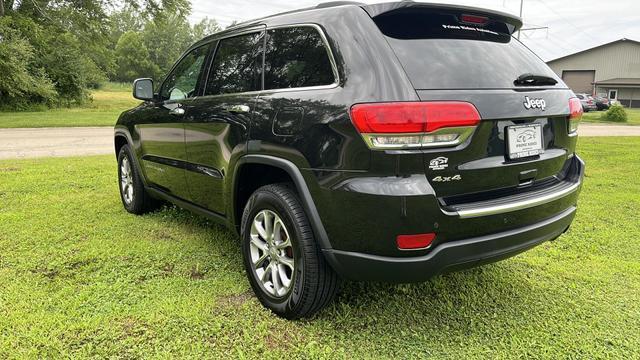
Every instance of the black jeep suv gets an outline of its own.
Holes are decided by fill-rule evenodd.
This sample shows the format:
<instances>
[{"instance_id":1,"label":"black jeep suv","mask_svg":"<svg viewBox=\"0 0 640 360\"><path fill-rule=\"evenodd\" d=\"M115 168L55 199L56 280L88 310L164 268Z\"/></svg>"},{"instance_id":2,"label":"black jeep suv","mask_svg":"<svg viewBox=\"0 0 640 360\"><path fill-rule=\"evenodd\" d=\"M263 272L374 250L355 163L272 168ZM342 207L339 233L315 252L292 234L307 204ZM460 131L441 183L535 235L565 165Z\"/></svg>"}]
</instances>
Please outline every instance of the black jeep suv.
<instances>
[{"instance_id":1,"label":"black jeep suv","mask_svg":"<svg viewBox=\"0 0 640 360\"><path fill-rule=\"evenodd\" d=\"M345 2L331 3L244 23L208 37L190 47L155 91L151 79L138 79L134 84L134 96L145 103L122 114L115 128L115 148L118 158L121 196L125 209L139 215L154 208L159 200L169 201L228 226L240 234L246 274L260 302L285 318L309 317L333 299L339 279L403 282L423 281L437 274L504 259L562 235L573 221L585 165L575 153L578 123L583 113L579 99L538 57L511 36L523 23L512 15L475 8L402 1L373 5Z\"/></svg>"}]
</instances>

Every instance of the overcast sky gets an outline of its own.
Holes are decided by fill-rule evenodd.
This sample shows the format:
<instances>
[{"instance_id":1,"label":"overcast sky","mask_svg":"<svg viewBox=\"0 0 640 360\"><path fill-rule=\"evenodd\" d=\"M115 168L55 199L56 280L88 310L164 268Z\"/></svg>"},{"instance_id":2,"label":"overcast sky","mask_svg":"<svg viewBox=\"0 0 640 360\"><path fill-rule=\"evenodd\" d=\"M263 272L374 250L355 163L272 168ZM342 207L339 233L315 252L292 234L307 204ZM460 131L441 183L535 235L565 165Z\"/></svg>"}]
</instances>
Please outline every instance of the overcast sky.
<instances>
[{"instance_id":1,"label":"overcast sky","mask_svg":"<svg viewBox=\"0 0 640 360\"><path fill-rule=\"evenodd\" d=\"M549 30L524 31L520 39L546 61L598 45L622 38L628 38L640 41L640 0L524 0L524 11L523 16L526 28L545 25ZM321 0L297 0L293 1L277 0L252 1L248 0L193 0L193 10L191 20L195 22L207 17L216 19L223 27L235 20L244 21L285 11L312 6L325 1ZM448 0L443 2L447 3L462 4L495 9L515 14L519 14L520 0ZM360 0L364 3L376 3L382 1ZM430 2L441 2L436 0Z\"/></svg>"}]
</instances>

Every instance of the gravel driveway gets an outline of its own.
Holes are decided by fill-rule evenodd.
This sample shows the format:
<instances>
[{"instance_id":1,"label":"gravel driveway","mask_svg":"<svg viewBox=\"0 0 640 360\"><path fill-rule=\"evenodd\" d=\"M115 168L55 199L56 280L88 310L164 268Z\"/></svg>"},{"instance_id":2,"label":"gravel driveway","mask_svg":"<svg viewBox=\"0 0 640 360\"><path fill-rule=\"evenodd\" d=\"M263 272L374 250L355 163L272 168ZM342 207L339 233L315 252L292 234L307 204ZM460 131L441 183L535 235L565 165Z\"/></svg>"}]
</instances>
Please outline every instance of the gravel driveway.
<instances>
[{"instance_id":1,"label":"gravel driveway","mask_svg":"<svg viewBox=\"0 0 640 360\"><path fill-rule=\"evenodd\" d=\"M83 127L81 128L45 128L23 129L0 129L0 159L51 157L82 156L114 153L113 127Z\"/></svg>"}]
</instances>

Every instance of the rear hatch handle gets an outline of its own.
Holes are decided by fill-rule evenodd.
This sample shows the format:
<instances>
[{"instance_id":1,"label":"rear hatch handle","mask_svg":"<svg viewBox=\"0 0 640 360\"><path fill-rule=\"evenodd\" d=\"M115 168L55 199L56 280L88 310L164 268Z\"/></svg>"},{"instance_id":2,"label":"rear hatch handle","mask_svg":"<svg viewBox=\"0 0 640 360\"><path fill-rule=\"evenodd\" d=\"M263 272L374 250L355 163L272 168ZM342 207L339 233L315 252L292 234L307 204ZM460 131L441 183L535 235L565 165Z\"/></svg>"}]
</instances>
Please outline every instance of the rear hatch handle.
<instances>
[{"instance_id":1,"label":"rear hatch handle","mask_svg":"<svg viewBox=\"0 0 640 360\"><path fill-rule=\"evenodd\" d=\"M514 81L514 85L519 86L534 86L555 85L559 82L557 80L551 77L543 75L539 75L528 73L526 73L521 75Z\"/></svg>"}]
</instances>

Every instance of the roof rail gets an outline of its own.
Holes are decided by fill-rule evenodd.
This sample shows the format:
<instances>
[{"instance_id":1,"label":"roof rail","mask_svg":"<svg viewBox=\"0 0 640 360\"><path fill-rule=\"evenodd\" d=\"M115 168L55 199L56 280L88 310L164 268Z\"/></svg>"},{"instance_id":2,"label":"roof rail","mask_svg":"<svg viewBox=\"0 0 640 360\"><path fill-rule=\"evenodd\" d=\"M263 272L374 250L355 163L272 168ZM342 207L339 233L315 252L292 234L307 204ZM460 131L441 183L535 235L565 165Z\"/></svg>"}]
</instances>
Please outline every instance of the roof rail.
<instances>
[{"instance_id":1,"label":"roof rail","mask_svg":"<svg viewBox=\"0 0 640 360\"><path fill-rule=\"evenodd\" d=\"M362 6L367 4L355 1L329 1L331 2L326 2L318 4L315 8L317 9L334 7L346 5L353 5Z\"/></svg>"}]
</instances>

